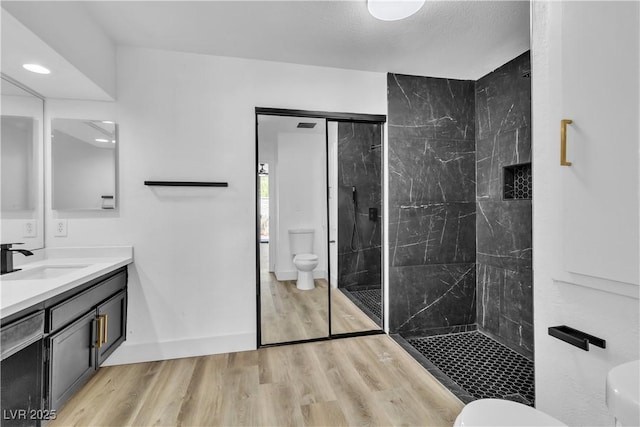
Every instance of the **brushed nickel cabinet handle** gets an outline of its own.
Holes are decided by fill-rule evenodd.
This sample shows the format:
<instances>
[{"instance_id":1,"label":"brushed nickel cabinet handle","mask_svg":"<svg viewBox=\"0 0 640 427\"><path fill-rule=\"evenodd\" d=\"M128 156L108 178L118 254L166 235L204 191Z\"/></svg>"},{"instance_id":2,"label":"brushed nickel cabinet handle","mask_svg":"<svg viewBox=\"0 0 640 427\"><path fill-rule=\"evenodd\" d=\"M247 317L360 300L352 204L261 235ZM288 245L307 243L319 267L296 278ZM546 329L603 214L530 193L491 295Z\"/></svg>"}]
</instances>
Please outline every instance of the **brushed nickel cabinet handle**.
<instances>
[{"instance_id":1,"label":"brushed nickel cabinet handle","mask_svg":"<svg viewBox=\"0 0 640 427\"><path fill-rule=\"evenodd\" d=\"M566 144L566 130L567 124L572 124L572 120L568 119L562 119L561 122L561 133L560 156L560 166L571 166L573 163L566 161L566 153L567 149Z\"/></svg>"}]
</instances>

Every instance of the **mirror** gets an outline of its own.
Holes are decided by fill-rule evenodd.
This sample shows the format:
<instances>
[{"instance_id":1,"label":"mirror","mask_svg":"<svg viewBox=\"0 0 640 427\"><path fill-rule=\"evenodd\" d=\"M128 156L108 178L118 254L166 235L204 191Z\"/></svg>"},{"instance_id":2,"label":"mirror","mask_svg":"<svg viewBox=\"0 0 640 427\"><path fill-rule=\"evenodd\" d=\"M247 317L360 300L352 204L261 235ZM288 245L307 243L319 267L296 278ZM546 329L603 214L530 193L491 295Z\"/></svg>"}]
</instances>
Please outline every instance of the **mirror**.
<instances>
[{"instance_id":1,"label":"mirror","mask_svg":"<svg viewBox=\"0 0 640 427\"><path fill-rule=\"evenodd\" d=\"M44 200L43 145L44 100L33 92L2 75L1 86L1 134L0 138L1 184L1 227L0 238L2 243L25 243L18 248L30 250L44 248Z\"/></svg>"},{"instance_id":2,"label":"mirror","mask_svg":"<svg viewBox=\"0 0 640 427\"><path fill-rule=\"evenodd\" d=\"M313 339L329 336L327 274L328 267L327 230L325 120L319 119L258 115L258 139L258 180L260 187L260 271L261 335L263 344ZM310 245L303 251L315 256L317 265L310 271L306 272L310 279L305 286L297 286L298 269L294 263L295 250L292 246L293 240L299 240L301 246ZM300 122L306 123L305 127L297 127Z\"/></svg>"},{"instance_id":3,"label":"mirror","mask_svg":"<svg viewBox=\"0 0 640 427\"><path fill-rule=\"evenodd\" d=\"M340 335L382 330L382 124L325 118L264 114L257 114L257 194L259 241L259 295L260 345L310 340Z\"/></svg>"},{"instance_id":4,"label":"mirror","mask_svg":"<svg viewBox=\"0 0 640 427\"><path fill-rule=\"evenodd\" d=\"M117 126L113 121L68 119L53 119L51 132L52 158L52 208L56 210L107 210L116 208Z\"/></svg>"}]
</instances>

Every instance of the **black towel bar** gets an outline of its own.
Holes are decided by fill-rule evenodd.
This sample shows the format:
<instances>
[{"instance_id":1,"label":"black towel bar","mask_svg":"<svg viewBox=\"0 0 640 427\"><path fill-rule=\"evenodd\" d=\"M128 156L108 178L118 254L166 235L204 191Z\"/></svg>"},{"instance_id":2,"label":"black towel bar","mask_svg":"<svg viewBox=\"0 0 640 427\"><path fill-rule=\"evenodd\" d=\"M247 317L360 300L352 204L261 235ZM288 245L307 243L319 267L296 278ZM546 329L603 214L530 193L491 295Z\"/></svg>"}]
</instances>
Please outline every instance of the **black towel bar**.
<instances>
[{"instance_id":1,"label":"black towel bar","mask_svg":"<svg viewBox=\"0 0 640 427\"><path fill-rule=\"evenodd\" d=\"M153 186L162 186L199 187L228 187L228 182L210 182L188 181L144 181L144 185Z\"/></svg>"},{"instance_id":2,"label":"black towel bar","mask_svg":"<svg viewBox=\"0 0 640 427\"><path fill-rule=\"evenodd\" d=\"M589 343L601 348L606 348L606 342L605 340L588 334L565 325L548 327L548 333L552 336L589 352Z\"/></svg>"}]
</instances>

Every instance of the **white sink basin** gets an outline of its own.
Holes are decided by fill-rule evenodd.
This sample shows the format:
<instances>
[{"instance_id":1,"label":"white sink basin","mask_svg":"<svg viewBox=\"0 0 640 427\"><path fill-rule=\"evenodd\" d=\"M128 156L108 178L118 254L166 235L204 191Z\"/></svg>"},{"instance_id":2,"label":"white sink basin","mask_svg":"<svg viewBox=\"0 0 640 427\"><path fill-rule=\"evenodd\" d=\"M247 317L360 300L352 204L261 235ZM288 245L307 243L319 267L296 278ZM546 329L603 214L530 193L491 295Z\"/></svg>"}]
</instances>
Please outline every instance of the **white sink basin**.
<instances>
[{"instance_id":1,"label":"white sink basin","mask_svg":"<svg viewBox=\"0 0 640 427\"><path fill-rule=\"evenodd\" d=\"M606 381L606 403L610 412L616 419L619 424L623 426L640 426L640 359L620 365L614 368L608 373Z\"/></svg>"},{"instance_id":2,"label":"white sink basin","mask_svg":"<svg viewBox=\"0 0 640 427\"><path fill-rule=\"evenodd\" d=\"M55 278L78 271L80 269L87 267L87 265L47 265L43 266L40 266L25 270L7 274L2 276L2 280L42 280Z\"/></svg>"}]
</instances>

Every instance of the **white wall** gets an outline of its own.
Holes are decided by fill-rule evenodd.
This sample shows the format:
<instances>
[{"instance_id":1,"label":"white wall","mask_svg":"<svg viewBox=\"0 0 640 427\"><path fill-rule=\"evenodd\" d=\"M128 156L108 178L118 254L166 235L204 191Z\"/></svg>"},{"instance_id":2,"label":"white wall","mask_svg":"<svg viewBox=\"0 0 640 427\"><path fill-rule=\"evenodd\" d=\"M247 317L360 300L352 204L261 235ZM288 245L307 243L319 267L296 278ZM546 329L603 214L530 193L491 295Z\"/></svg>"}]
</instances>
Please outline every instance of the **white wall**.
<instances>
[{"instance_id":1,"label":"white wall","mask_svg":"<svg viewBox=\"0 0 640 427\"><path fill-rule=\"evenodd\" d=\"M532 124L533 184L536 191L533 204L533 240L536 407L570 425L614 425L614 421L605 404L605 382L608 371L615 366L640 357L640 317L637 285L566 274L563 250L563 222L572 220L563 216L566 211L563 178L570 170L559 166L559 122L568 113L562 110L562 65L565 57L559 44L562 40L562 2L534 1L533 5L532 54ZM562 323L606 339L606 349L593 346L586 352L548 335L548 328ZM632 205L634 197L637 203L637 187L631 183L612 187L611 192L619 195L620 204L609 207L613 210ZM602 123L611 123L605 114L615 114L624 107L622 101L630 98L625 94L613 110L606 111L605 105L591 106L603 110ZM611 217L601 219L594 227L628 227L631 231L636 224L609 224ZM611 26L619 26L609 20L597 29L584 25L584 31L611 32ZM638 45L635 41L635 47L622 52L638 64ZM609 51L611 45L594 43L587 46L590 51ZM606 247L597 247L601 257L611 256ZM583 105L590 105L591 93L584 91ZM599 63L605 76L610 70L610 63ZM595 85L608 89L607 81L595 81ZM621 45L634 45L633 40L619 39ZM587 5L594 6L593 2L576 2L575 6ZM580 44L585 39L574 33L575 40ZM638 20L636 20L634 37L638 37ZM634 123L619 123L620 126L638 126ZM620 294L625 289L631 289L628 295ZM633 3L629 1L625 6L633 8Z\"/></svg>"},{"instance_id":2,"label":"white wall","mask_svg":"<svg viewBox=\"0 0 640 427\"><path fill-rule=\"evenodd\" d=\"M277 147L278 162L274 168L277 172L277 223L278 237L276 269L275 273L278 280L294 280L297 276L297 270L293 264L288 234L290 229L314 229L314 252L318 257L318 265L313 272L315 278L326 278L327 266L327 251L326 246L327 236L326 217L327 213L326 198L326 139L324 134L279 133Z\"/></svg>"},{"instance_id":3,"label":"white wall","mask_svg":"<svg viewBox=\"0 0 640 427\"><path fill-rule=\"evenodd\" d=\"M386 114L386 74L374 73L122 47L118 54L118 100L114 119L119 125L119 153L120 207L116 212L94 216L65 214L69 218L67 238L48 238L47 246L130 244L134 246L135 264L130 268L128 341L110 358L109 363L122 363L252 349L256 347L255 249L255 106L266 107ZM155 188L144 186L143 181L148 179L229 181L229 188ZM91 114L91 119L110 119L99 111L104 105L99 103L78 105L60 101L51 107L68 118Z\"/></svg>"},{"instance_id":4,"label":"white wall","mask_svg":"<svg viewBox=\"0 0 640 427\"><path fill-rule=\"evenodd\" d=\"M67 60L109 95L115 98L116 92L116 46L100 27L94 21L81 2L61 2L43 1L33 2L11 1L2 3L2 7L7 10L16 18ZM34 3L37 3L37 13L34 9Z\"/></svg>"}]
</instances>

